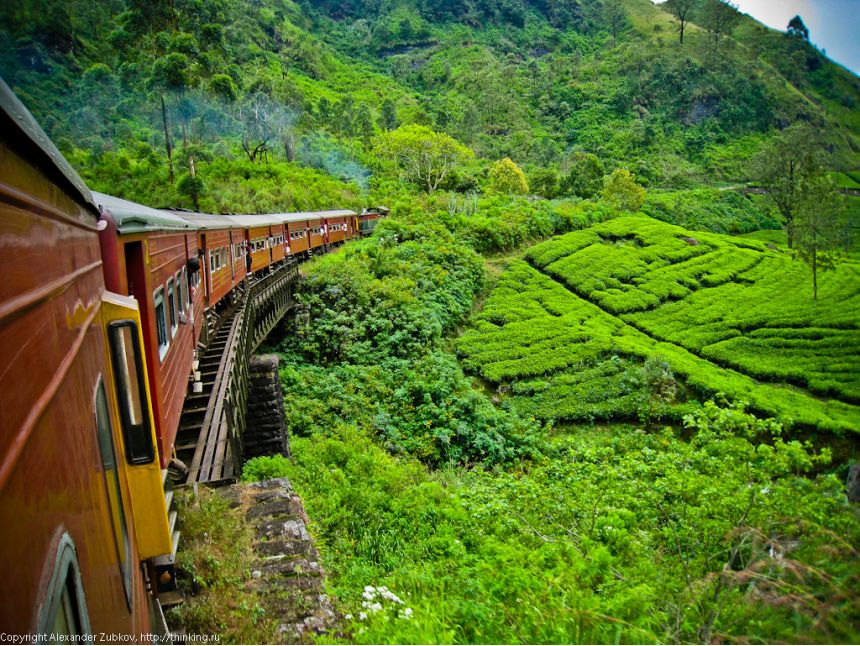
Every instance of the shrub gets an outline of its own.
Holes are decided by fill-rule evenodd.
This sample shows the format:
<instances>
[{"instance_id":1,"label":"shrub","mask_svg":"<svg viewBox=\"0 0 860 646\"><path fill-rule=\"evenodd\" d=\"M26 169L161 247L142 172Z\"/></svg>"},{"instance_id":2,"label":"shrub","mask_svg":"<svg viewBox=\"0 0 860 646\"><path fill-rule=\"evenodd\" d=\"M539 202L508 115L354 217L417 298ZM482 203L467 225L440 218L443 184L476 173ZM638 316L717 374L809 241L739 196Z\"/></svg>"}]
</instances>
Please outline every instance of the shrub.
<instances>
[{"instance_id":1,"label":"shrub","mask_svg":"<svg viewBox=\"0 0 860 646\"><path fill-rule=\"evenodd\" d=\"M639 210L644 202L646 193L644 188L637 184L633 175L625 169L616 169L610 176L606 178L602 194L602 198L616 209L624 211L634 212Z\"/></svg>"},{"instance_id":2,"label":"shrub","mask_svg":"<svg viewBox=\"0 0 860 646\"><path fill-rule=\"evenodd\" d=\"M524 173L511 159L507 157L496 162L490 169L487 188L488 192L492 192L511 195L516 194L523 195L529 193L529 187Z\"/></svg>"},{"instance_id":3,"label":"shrub","mask_svg":"<svg viewBox=\"0 0 860 646\"><path fill-rule=\"evenodd\" d=\"M250 459L243 466L241 478L242 482L257 482L286 477L289 471L290 465L289 459L282 455L275 455L271 456L261 456Z\"/></svg>"}]
</instances>

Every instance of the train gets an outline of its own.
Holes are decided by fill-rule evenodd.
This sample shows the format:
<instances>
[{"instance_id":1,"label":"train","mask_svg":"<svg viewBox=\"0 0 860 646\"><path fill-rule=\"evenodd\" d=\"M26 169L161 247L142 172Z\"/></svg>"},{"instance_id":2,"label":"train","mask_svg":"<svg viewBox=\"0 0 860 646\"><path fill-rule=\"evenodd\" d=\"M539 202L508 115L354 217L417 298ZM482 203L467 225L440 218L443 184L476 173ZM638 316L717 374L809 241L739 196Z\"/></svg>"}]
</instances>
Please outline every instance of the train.
<instances>
[{"instance_id":1,"label":"train","mask_svg":"<svg viewBox=\"0 0 860 646\"><path fill-rule=\"evenodd\" d=\"M194 366L207 341L207 322L243 285L285 264L300 261L371 233L387 208L245 215L219 215L150 207L89 190L9 87L0 78L0 269L0 526L3 532L0 566L8 582L0 588L0 632L30 641L92 641L92 636L145 642L167 631L158 594L166 575L157 564L175 550L165 493L167 469L173 457L183 403L194 386Z\"/></svg>"}]
</instances>

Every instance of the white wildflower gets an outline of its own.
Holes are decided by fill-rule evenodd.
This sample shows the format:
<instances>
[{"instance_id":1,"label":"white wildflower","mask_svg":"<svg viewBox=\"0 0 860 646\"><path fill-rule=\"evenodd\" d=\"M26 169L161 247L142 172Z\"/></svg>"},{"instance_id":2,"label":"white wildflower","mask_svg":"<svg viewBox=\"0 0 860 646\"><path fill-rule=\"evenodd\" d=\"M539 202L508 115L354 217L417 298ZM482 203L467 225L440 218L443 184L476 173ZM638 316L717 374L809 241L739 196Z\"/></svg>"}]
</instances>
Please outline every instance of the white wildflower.
<instances>
[{"instance_id":1,"label":"white wildflower","mask_svg":"<svg viewBox=\"0 0 860 646\"><path fill-rule=\"evenodd\" d=\"M413 615L413 611L412 608L408 607L403 610L400 611L399 616L402 619L411 619Z\"/></svg>"},{"instance_id":2,"label":"white wildflower","mask_svg":"<svg viewBox=\"0 0 860 646\"><path fill-rule=\"evenodd\" d=\"M373 593L375 590L376 589L372 586L369 585L364 587L364 592L369 593Z\"/></svg>"},{"instance_id":3,"label":"white wildflower","mask_svg":"<svg viewBox=\"0 0 860 646\"><path fill-rule=\"evenodd\" d=\"M397 595L391 592L386 589L381 590L381 596L385 599L394 603L399 604L403 604L403 602Z\"/></svg>"},{"instance_id":4,"label":"white wildflower","mask_svg":"<svg viewBox=\"0 0 860 646\"><path fill-rule=\"evenodd\" d=\"M367 599L365 600L372 601L376 597L375 593L365 590L362 594L362 598Z\"/></svg>"},{"instance_id":5,"label":"white wildflower","mask_svg":"<svg viewBox=\"0 0 860 646\"><path fill-rule=\"evenodd\" d=\"M347 613L344 617L348 621L353 619L353 615L351 613Z\"/></svg>"},{"instance_id":6,"label":"white wildflower","mask_svg":"<svg viewBox=\"0 0 860 646\"><path fill-rule=\"evenodd\" d=\"M362 613L359 613L359 620L362 621L366 620L368 615L364 612L360 612Z\"/></svg>"},{"instance_id":7,"label":"white wildflower","mask_svg":"<svg viewBox=\"0 0 860 646\"><path fill-rule=\"evenodd\" d=\"M378 612L382 610L382 604L377 602L371 605L369 609L374 613Z\"/></svg>"}]
</instances>

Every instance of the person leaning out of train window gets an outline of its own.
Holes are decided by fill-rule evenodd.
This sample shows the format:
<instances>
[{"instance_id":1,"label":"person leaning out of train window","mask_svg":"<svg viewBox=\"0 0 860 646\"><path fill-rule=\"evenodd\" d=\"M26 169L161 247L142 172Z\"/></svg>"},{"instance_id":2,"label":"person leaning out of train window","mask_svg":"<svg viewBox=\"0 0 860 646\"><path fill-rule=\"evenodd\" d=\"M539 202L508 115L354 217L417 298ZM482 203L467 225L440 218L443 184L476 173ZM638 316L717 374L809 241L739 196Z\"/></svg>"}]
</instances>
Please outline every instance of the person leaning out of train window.
<instances>
[{"instance_id":1,"label":"person leaning out of train window","mask_svg":"<svg viewBox=\"0 0 860 646\"><path fill-rule=\"evenodd\" d=\"M246 258L246 271L249 276L252 272L252 255L250 245L247 249Z\"/></svg>"}]
</instances>

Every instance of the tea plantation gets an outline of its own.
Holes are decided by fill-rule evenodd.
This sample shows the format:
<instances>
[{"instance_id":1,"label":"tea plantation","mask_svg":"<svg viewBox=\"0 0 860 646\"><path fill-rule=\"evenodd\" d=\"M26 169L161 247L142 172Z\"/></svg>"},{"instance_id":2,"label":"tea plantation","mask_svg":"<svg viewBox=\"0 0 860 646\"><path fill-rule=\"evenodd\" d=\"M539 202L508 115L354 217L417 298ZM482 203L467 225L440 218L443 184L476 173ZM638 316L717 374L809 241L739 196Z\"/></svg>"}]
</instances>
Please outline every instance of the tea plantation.
<instances>
[{"instance_id":1,"label":"tea plantation","mask_svg":"<svg viewBox=\"0 0 860 646\"><path fill-rule=\"evenodd\" d=\"M810 270L777 245L703 232L693 232L642 216L622 217L553 239L530 249L523 260L512 261L473 327L463 335L456 346L466 365L509 396L509 404L521 413L544 419L571 421L663 417L679 419L696 401L722 393L728 399L747 402L753 410L805 428L840 433L860 431L860 264L850 259L825 276L818 300L812 300Z\"/></svg>"}]
</instances>

